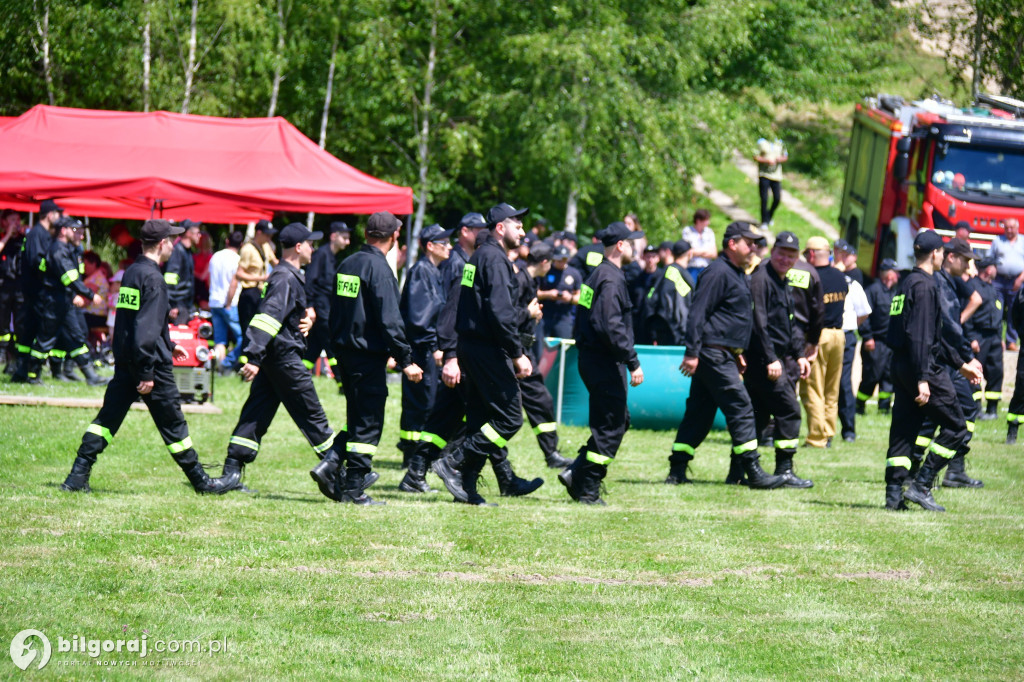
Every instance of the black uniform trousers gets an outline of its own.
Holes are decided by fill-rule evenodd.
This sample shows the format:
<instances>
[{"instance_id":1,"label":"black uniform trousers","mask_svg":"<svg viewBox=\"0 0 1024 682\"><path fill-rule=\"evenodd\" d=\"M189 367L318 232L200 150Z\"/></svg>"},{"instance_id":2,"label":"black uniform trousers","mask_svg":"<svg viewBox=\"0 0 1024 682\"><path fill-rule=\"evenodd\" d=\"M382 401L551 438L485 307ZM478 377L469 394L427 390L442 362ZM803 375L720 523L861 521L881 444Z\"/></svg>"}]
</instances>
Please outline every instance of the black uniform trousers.
<instances>
[{"instance_id":1,"label":"black uniform trousers","mask_svg":"<svg viewBox=\"0 0 1024 682\"><path fill-rule=\"evenodd\" d=\"M65 291L48 289L43 291L38 300L39 314L39 326L31 346L30 354L34 363L40 363L50 356L52 351L58 349L54 357L59 359L63 355L67 355L68 351L77 352L76 357L81 357L83 364L87 362L87 336L83 325L84 321L79 315ZM63 341L59 349L57 341Z\"/></svg>"},{"instance_id":2,"label":"black uniform trousers","mask_svg":"<svg viewBox=\"0 0 1024 682\"><path fill-rule=\"evenodd\" d=\"M259 285L254 287L242 288L239 293L237 306L238 310L239 324L241 332L240 338L244 340L246 337L246 330L250 322L258 311L259 305L262 295L262 289Z\"/></svg>"},{"instance_id":3,"label":"black uniform trousers","mask_svg":"<svg viewBox=\"0 0 1024 682\"><path fill-rule=\"evenodd\" d=\"M766 365L762 364L748 368L745 374L745 384L752 403L756 429L759 441L764 440L773 417L775 425L773 435L776 453L792 458L798 446L801 421L801 408L797 397L796 386L799 376L799 365L793 358L784 358L782 362L782 374L776 382L769 379L766 372Z\"/></svg>"},{"instance_id":4,"label":"black uniform trousers","mask_svg":"<svg viewBox=\"0 0 1024 682\"><path fill-rule=\"evenodd\" d=\"M118 363L111 381L107 384L102 407L82 438L77 454L92 464L117 433L132 404L140 398L147 405L150 415L171 455L182 467L196 462L197 458L185 419L180 406L180 396L170 365L160 365L154 368L153 378L154 386L150 393L141 396L137 391L139 379L122 364Z\"/></svg>"},{"instance_id":5,"label":"black uniform trousers","mask_svg":"<svg viewBox=\"0 0 1024 682\"><path fill-rule=\"evenodd\" d=\"M853 331L846 331L838 403L838 414L841 426L841 433L842 437L855 436L856 403L854 397L852 382L852 366L856 353L857 337Z\"/></svg>"},{"instance_id":6,"label":"black uniform trousers","mask_svg":"<svg viewBox=\"0 0 1024 682\"><path fill-rule=\"evenodd\" d=\"M262 438L272 422L279 406L283 405L318 457L322 458L332 449L340 455L343 449L345 440L344 433L335 434L330 427L309 373L305 368L297 352L289 352L280 357L266 357L250 388L250 393L242 409L236 426L229 441L228 457L247 464L254 461L258 453Z\"/></svg>"},{"instance_id":7,"label":"black uniform trousers","mask_svg":"<svg viewBox=\"0 0 1024 682\"><path fill-rule=\"evenodd\" d=\"M580 348L578 358L579 373L589 393L589 425L591 434L586 446L586 460L595 464L607 466L615 457L630 423L627 400L629 373L626 366L606 354L599 351Z\"/></svg>"},{"instance_id":8,"label":"black uniform trousers","mask_svg":"<svg viewBox=\"0 0 1024 682\"><path fill-rule=\"evenodd\" d=\"M532 346L525 350L532 363L533 373L529 376L519 380L523 407L542 452L547 456L558 450L559 446L554 401L539 370L540 364L540 351L543 341L538 338Z\"/></svg>"},{"instance_id":9,"label":"black uniform trousers","mask_svg":"<svg viewBox=\"0 0 1024 682\"><path fill-rule=\"evenodd\" d=\"M450 388L440 381L437 389L434 402L429 411L420 434L420 443L416 452L430 462L434 461L448 445L465 437L466 429L466 407L462 394L463 386L460 382L455 388Z\"/></svg>"},{"instance_id":10,"label":"black uniform trousers","mask_svg":"<svg viewBox=\"0 0 1024 682\"><path fill-rule=\"evenodd\" d=\"M457 347L458 358L465 386L463 395L466 405L466 437L462 447L464 461L472 469L483 466L483 462L488 458L497 463L507 458L507 443L522 427L523 422L521 394L512 361L501 347L460 338Z\"/></svg>"},{"instance_id":11,"label":"black uniform trousers","mask_svg":"<svg viewBox=\"0 0 1024 682\"><path fill-rule=\"evenodd\" d=\"M877 386L879 407L884 408L889 406L892 397L893 387L890 377L890 365L892 357L892 351L882 340L875 338L874 342L875 346L874 350L868 350L861 344L862 377L857 396L857 402L866 402L871 398Z\"/></svg>"},{"instance_id":12,"label":"black uniform trousers","mask_svg":"<svg viewBox=\"0 0 1024 682\"><path fill-rule=\"evenodd\" d=\"M32 355L31 346L39 331L40 323L40 287L29 290L23 290L23 303L15 318L16 349L26 362L33 358L40 361L45 360L45 357L41 358Z\"/></svg>"},{"instance_id":13,"label":"black uniform trousers","mask_svg":"<svg viewBox=\"0 0 1024 682\"><path fill-rule=\"evenodd\" d=\"M413 448L419 442L431 409L434 403L440 381L440 370L437 366L432 353L427 346L412 346L412 359L423 371L423 379L418 383L411 382L403 373L402 380L402 409L400 421L400 439L403 443L403 447Z\"/></svg>"},{"instance_id":14,"label":"black uniform trousers","mask_svg":"<svg viewBox=\"0 0 1024 682\"><path fill-rule=\"evenodd\" d=\"M1007 421L1010 424L1024 424L1024 362L1018 361L1017 365L1014 391L1008 406Z\"/></svg>"},{"instance_id":15,"label":"black uniform trousers","mask_svg":"<svg viewBox=\"0 0 1024 682\"><path fill-rule=\"evenodd\" d=\"M984 334L979 342L980 349L977 358L982 363L986 388L981 396L976 395L975 399L980 401L982 397L991 403L997 403L1002 398L1002 387L1004 375L1002 342L998 332Z\"/></svg>"},{"instance_id":16,"label":"black uniform trousers","mask_svg":"<svg viewBox=\"0 0 1024 682\"><path fill-rule=\"evenodd\" d=\"M15 322L23 305L23 297L20 287L16 286L5 285L0 288L0 355L4 355L9 347L17 341Z\"/></svg>"},{"instance_id":17,"label":"black uniform trousers","mask_svg":"<svg viewBox=\"0 0 1024 682\"><path fill-rule=\"evenodd\" d=\"M387 354L359 351L335 347L346 403L348 441L346 445L343 461L347 461L348 471L368 473L372 466L372 458L376 451L382 434L388 390L386 383Z\"/></svg>"},{"instance_id":18,"label":"black uniform trousers","mask_svg":"<svg viewBox=\"0 0 1024 682\"><path fill-rule=\"evenodd\" d=\"M974 390L968 379L961 375L957 369L949 368L948 375L956 395L956 400L964 417L967 434L963 442L964 454L966 454L966 446L972 440L978 411L978 406L974 398ZM921 457L932 441L939 422L931 417L926 417L922 424L915 443L915 459Z\"/></svg>"},{"instance_id":19,"label":"black uniform trousers","mask_svg":"<svg viewBox=\"0 0 1024 682\"><path fill-rule=\"evenodd\" d=\"M928 402L922 406L915 402L918 392L918 386L907 359L896 354L892 366L892 375L894 386L894 399L886 464L886 484L903 484L909 476L915 444L925 419L931 419L940 430L929 446L931 452L946 460L952 458L968 442L969 434L957 394L948 372L942 370L929 380L930 396Z\"/></svg>"},{"instance_id":20,"label":"black uniform trousers","mask_svg":"<svg viewBox=\"0 0 1024 682\"><path fill-rule=\"evenodd\" d=\"M692 378L684 414L678 429L670 461L673 466L684 466L710 432L718 408L724 414L733 445L732 452L733 456L757 457L757 433L752 403L741 378L735 356L725 349L704 346L700 351L697 371Z\"/></svg>"},{"instance_id":21,"label":"black uniform trousers","mask_svg":"<svg viewBox=\"0 0 1024 682\"><path fill-rule=\"evenodd\" d=\"M309 370L313 369L322 352L326 352L328 364L336 380L340 380L337 374L337 360L334 354L330 338L329 311L324 311L315 307L316 319L307 337L307 349L303 356L303 362Z\"/></svg>"},{"instance_id":22,"label":"black uniform trousers","mask_svg":"<svg viewBox=\"0 0 1024 682\"><path fill-rule=\"evenodd\" d=\"M74 360L81 368L90 363L88 340L88 330L83 311L71 305L64 319L54 347L49 353L51 364L55 363L59 365L65 358Z\"/></svg>"}]
</instances>

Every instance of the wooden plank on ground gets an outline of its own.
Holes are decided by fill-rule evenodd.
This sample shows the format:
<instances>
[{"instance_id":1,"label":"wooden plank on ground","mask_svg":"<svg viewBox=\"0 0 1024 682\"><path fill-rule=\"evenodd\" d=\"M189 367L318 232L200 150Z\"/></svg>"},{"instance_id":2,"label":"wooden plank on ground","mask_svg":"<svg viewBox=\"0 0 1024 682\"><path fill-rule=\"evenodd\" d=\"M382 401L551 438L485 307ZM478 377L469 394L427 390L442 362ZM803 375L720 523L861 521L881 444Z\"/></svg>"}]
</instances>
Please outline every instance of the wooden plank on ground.
<instances>
[{"instance_id":1,"label":"wooden plank on ground","mask_svg":"<svg viewBox=\"0 0 1024 682\"><path fill-rule=\"evenodd\" d=\"M8 395L0 394L0 405L31 406L46 406L72 408L88 408L97 409L102 406L102 399L90 398L75 398L17 395ZM222 410L211 403L195 404L185 403L181 405L183 412L202 414L222 414ZM141 402L135 402L130 409L148 411L147 406Z\"/></svg>"}]
</instances>

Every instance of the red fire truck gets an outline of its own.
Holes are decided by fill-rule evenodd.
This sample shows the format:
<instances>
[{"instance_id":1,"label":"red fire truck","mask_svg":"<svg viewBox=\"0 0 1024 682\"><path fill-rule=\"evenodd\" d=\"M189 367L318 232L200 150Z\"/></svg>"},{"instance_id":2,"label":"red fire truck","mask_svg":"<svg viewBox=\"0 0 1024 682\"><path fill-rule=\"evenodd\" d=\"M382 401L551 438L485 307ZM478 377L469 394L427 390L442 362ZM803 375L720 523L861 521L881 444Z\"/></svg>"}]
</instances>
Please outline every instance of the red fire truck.
<instances>
[{"instance_id":1,"label":"red fire truck","mask_svg":"<svg viewBox=\"0 0 1024 682\"><path fill-rule=\"evenodd\" d=\"M974 107L960 108L937 98L907 103L899 96L881 95L858 104L854 113L848 165L839 220L843 238L858 247L858 266L866 273L874 275L881 258L894 258L901 268L913 268L912 242L919 229L933 229L948 239L961 222L969 226L972 245L984 252L994 238L1002 233L1001 221L1013 217L1024 224L1024 102L1000 96L981 96Z\"/></svg>"}]
</instances>

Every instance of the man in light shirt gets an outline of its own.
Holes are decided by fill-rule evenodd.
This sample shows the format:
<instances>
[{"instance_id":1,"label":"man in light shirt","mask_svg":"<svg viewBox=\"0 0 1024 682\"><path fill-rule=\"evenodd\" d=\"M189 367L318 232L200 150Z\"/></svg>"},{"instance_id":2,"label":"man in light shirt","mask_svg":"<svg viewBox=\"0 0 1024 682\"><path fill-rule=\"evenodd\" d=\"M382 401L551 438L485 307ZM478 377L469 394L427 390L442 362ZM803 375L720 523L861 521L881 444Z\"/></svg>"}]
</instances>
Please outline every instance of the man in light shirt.
<instances>
[{"instance_id":1,"label":"man in light shirt","mask_svg":"<svg viewBox=\"0 0 1024 682\"><path fill-rule=\"evenodd\" d=\"M857 347L857 330L860 324L870 316L872 309L865 292L856 275L861 275L855 266L856 249L840 239L835 245L835 267L844 273L848 287L848 292L844 306L842 328L845 338L838 404L838 411L842 437L845 442L854 442L856 438L855 420L856 404L852 382L852 367Z\"/></svg>"},{"instance_id":2,"label":"man in light shirt","mask_svg":"<svg viewBox=\"0 0 1024 682\"><path fill-rule=\"evenodd\" d=\"M708 266L710 262L719 256L714 234L709 226L710 220L710 212L703 208L697 210L694 215L694 225L682 228L682 239L689 243L691 247L688 271L695 282L702 270Z\"/></svg>"},{"instance_id":3,"label":"man in light shirt","mask_svg":"<svg viewBox=\"0 0 1024 682\"><path fill-rule=\"evenodd\" d=\"M236 231L228 235L225 248L213 254L209 266L210 286L209 305L214 331L215 353L222 369L226 372L231 371L239 355L241 346L241 332L238 317L237 303L239 290L236 275L240 258L239 249L243 240L242 232ZM234 348L228 354L226 348L230 340L234 340Z\"/></svg>"},{"instance_id":4,"label":"man in light shirt","mask_svg":"<svg viewBox=\"0 0 1024 682\"><path fill-rule=\"evenodd\" d=\"M995 285L1002 298L1004 317L1011 308L1016 293L1024 283L1024 239L1019 237L1019 222L1014 218L1003 220L1004 235L992 241L989 255L997 259L997 274ZM1018 337L1013 325L1008 323L1006 333L1006 350L1018 350Z\"/></svg>"}]
</instances>

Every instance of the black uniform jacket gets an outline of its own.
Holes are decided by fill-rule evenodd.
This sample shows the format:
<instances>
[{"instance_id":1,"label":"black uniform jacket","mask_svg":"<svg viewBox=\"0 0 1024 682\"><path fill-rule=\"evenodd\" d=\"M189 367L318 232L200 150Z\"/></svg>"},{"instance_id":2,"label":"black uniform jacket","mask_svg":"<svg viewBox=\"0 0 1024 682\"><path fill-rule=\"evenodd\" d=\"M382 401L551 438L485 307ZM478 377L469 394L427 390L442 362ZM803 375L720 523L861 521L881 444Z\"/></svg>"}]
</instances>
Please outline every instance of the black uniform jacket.
<instances>
[{"instance_id":1,"label":"black uniform jacket","mask_svg":"<svg viewBox=\"0 0 1024 682\"><path fill-rule=\"evenodd\" d=\"M700 274L699 282L693 295L685 340L686 356L697 357L702 346L707 345L721 346L729 349L744 350L748 347L752 328L752 299L748 282L745 273L733 265L723 253Z\"/></svg>"},{"instance_id":2,"label":"black uniform jacket","mask_svg":"<svg viewBox=\"0 0 1024 682\"><path fill-rule=\"evenodd\" d=\"M1002 302L999 294L992 283L988 283L976 276L969 283L970 288L978 292L982 299L982 303L965 325L965 333L969 341L981 341L982 337L990 336L1001 331L1003 316Z\"/></svg>"},{"instance_id":3,"label":"black uniform jacket","mask_svg":"<svg viewBox=\"0 0 1024 682\"><path fill-rule=\"evenodd\" d=\"M305 269L305 287L307 306L314 308L318 315L318 321L327 322L327 319L320 320L321 315L329 317L332 296L335 292L336 276L338 265L336 256L332 251L329 244L323 244L313 254L310 262Z\"/></svg>"},{"instance_id":4,"label":"black uniform jacket","mask_svg":"<svg viewBox=\"0 0 1024 682\"><path fill-rule=\"evenodd\" d=\"M94 293L82 282L79 252L75 247L67 243L55 239L51 243L46 257L47 267L43 281L44 288L54 296L65 291L69 300L75 295L80 295L91 301Z\"/></svg>"},{"instance_id":5,"label":"black uniform jacket","mask_svg":"<svg viewBox=\"0 0 1024 682\"><path fill-rule=\"evenodd\" d=\"M623 274L619 267L607 261L603 261L585 281L580 294L580 300L575 323L574 337L580 350L595 350L611 357L618 363L625 363L632 372L640 366L634 344L631 303Z\"/></svg>"},{"instance_id":6,"label":"black uniform jacket","mask_svg":"<svg viewBox=\"0 0 1024 682\"><path fill-rule=\"evenodd\" d=\"M330 315L331 338L337 348L391 355L402 369L412 364L411 349L406 337L404 325L399 308L399 294L398 283L383 253L377 248L367 244L343 261L337 270L335 294L332 301Z\"/></svg>"},{"instance_id":7,"label":"black uniform jacket","mask_svg":"<svg viewBox=\"0 0 1024 682\"><path fill-rule=\"evenodd\" d=\"M792 331L792 324L794 305L790 287L787 280L779 276L769 259L759 265L751 276L750 287L753 303L753 322L750 346L750 353L753 359L765 365L788 357L795 358L803 356L803 348L797 349Z\"/></svg>"},{"instance_id":8,"label":"black uniform jacket","mask_svg":"<svg viewBox=\"0 0 1024 682\"><path fill-rule=\"evenodd\" d=\"M653 334L656 329L667 331L672 340L669 345L680 346L684 345L684 340L693 290L695 285L687 269L674 263L666 267L655 280L644 301L646 322Z\"/></svg>"},{"instance_id":9,"label":"black uniform jacket","mask_svg":"<svg viewBox=\"0 0 1024 682\"><path fill-rule=\"evenodd\" d=\"M414 347L425 347L429 353L439 349L436 330L438 317L445 299L441 284L441 275L439 269L426 256L415 263L409 271L402 294L399 307L409 341Z\"/></svg>"},{"instance_id":10,"label":"black uniform jacket","mask_svg":"<svg viewBox=\"0 0 1024 682\"><path fill-rule=\"evenodd\" d=\"M887 342L897 356L908 360L916 382L927 381L946 369L942 367L954 364L959 353L944 339L943 328L942 303L938 285L933 276L916 267L896 286L890 310L890 321L887 336Z\"/></svg>"},{"instance_id":11,"label":"black uniform jacket","mask_svg":"<svg viewBox=\"0 0 1024 682\"><path fill-rule=\"evenodd\" d=\"M517 293L514 268L507 255L492 235L488 234L464 268L461 284L464 289L460 294L456 315L455 329L461 339L501 347L512 360L524 354L518 330L518 311L515 304Z\"/></svg>"},{"instance_id":12,"label":"black uniform jacket","mask_svg":"<svg viewBox=\"0 0 1024 682\"><path fill-rule=\"evenodd\" d=\"M871 308L871 312L867 319L860 325L858 330L862 340L876 339L884 343L889 324L889 313L894 292L895 286L888 290L878 278L866 288L865 293Z\"/></svg>"},{"instance_id":13,"label":"black uniform jacket","mask_svg":"<svg viewBox=\"0 0 1024 682\"><path fill-rule=\"evenodd\" d=\"M153 381L154 366L172 364L172 345L169 334L168 319L170 308L166 285L158 263L144 255L140 255L135 262L125 271L118 294L113 339L113 351L117 368L126 367L138 381Z\"/></svg>"},{"instance_id":14,"label":"black uniform jacket","mask_svg":"<svg viewBox=\"0 0 1024 682\"><path fill-rule=\"evenodd\" d=\"M21 274L20 278L23 292L34 296L38 294L38 289L42 283L42 278L46 268L45 260L52 238L49 231L38 222L27 233L23 246L24 252L21 259Z\"/></svg>"},{"instance_id":15,"label":"black uniform jacket","mask_svg":"<svg viewBox=\"0 0 1024 682\"><path fill-rule=\"evenodd\" d=\"M824 312L823 290L820 277L814 267L803 261L798 261L787 274L787 280L793 289L794 307L794 323L798 325L804 330L806 343L815 345L819 343L821 330L823 326Z\"/></svg>"},{"instance_id":16,"label":"black uniform jacket","mask_svg":"<svg viewBox=\"0 0 1024 682\"><path fill-rule=\"evenodd\" d=\"M170 302L172 308L181 307L191 308L194 304L195 293L194 270L194 261L191 253L180 241L175 244L172 252L164 268L164 278L168 288L168 294Z\"/></svg>"},{"instance_id":17,"label":"black uniform jacket","mask_svg":"<svg viewBox=\"0 0 1024 682\"><path fill-rule=\"evenodd\" d=\"M470 257L460 244L456 243L450 251L449 258L442 262L438 267L440 273L441 281L442 291L447 292L451 291L453 284L458 285L461 281L463 271L465 264L469 261Z\"/></svg>"},{"instance_id":18,"label":"black uniform jacket","mask_svg":"<svg viewBox=\"0 0 1024 682\"><path fill-rule=\"evenodd\" d=\"M284 356L288 352L302 353L306 347L306 340L299 330L299 324L306 314L305 278L298 268L282 260L269 275L257 311L246 330L246 345L243 353L248 363L259 366L266 360Z\"/></svg>"},{"instance_id":19,"label":"black uniform jacket","mask_svg":"<svg viewBox=\"0 0 1024 682\"><path fill-rule=\"evenodd\" d=\"M604 259L604 246L600 243L593 243L580 248L568 263L569 266L574 268L580 272L585 280L591 275L596 268Z\"/></svg>"},{"instance_id":20,"label":"black uniform jacket","mask_svg":"<svg viewBox=\"0 0 1024 682\"><path fill-rule=\"evenodd\" d=\"M944 271L935 272L936 285L940 293L942 320L942 331L943 337L948 344L957 353L949 365L957 369L963 364L969 362L975 357L960 321L960 315L966 302L970 297L972 292L961 278L953 277Z\"/></svg>"}]
</instances>

